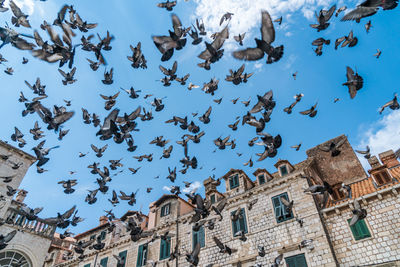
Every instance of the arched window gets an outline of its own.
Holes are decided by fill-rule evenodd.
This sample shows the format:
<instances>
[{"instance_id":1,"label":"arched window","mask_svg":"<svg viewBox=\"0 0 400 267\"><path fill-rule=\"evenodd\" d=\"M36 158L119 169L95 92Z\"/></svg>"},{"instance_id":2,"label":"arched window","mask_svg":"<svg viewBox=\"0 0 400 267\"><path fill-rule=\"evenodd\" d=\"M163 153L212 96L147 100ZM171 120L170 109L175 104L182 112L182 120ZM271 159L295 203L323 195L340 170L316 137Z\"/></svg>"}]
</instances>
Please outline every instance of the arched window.
<instances>
[{"instance_id":1,"label":"arched window","mask_svg":"<svg viewBox=\"0 0 400 267\"><path fill-rule=\"evenodd\" d=\"M16 251L8 250L10 251L4 251L0 252L0 266L5 267L17 266L22 267L32 267L32 265L29 259L20 253Z\"/></svg>"}]
</instances>

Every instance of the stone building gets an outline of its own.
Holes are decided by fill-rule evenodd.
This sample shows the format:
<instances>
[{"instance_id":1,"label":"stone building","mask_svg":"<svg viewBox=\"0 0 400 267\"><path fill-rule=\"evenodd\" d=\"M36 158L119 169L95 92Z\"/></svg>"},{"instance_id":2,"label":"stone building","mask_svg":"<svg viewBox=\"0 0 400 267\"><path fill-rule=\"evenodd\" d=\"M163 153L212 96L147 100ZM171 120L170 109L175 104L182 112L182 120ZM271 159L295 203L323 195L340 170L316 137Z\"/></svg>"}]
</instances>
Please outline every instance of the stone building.
<instances>
[{"instance_id":1,"label":"stone building","mask_svg":"<svg viewBox=\"0 0 400 267\"><path fill-rule=\"evenodd\" d=\"M17 229L17 233L7 246L7 247L0 251L0 266L10 266L33 267L42 266L55 231L55 227L46 224L40 219L29 221L21 214L20 209L24 205L24 198L26 197L27 191L19 189L16 197L6 195L7 189L7 185L15 189L18 189L28 169L36 160L36 158L4 142L0 141L0 234L6 234Z\"/></svg>"},{"instance_id":2,"label":"stone building","mask_svg":"<svg viewBox=\"0 0 400 267\"><path fill-rule=\"evenodd\" d=\"M82 260L75 254L71 260L58 260L53 266L78 267L117 266L117 260L113 255L120 256L124 263L120 266L152 266L156 261L158 266L191 266L185 259L185 254L190 253L197 244L201 246L199 266L251 266L271 266L278 255L282 254L284 263L289 267L318 266L400 266L400 219L399 210L400 164L392 150L379 154L380 161L374 156L369 159L371 169L366 173L345 136L339 136L307 151L307 159L295 165L284 159L277 159L274 172L259 168L253 174L255 178L250 178L243 170L231 169L223 176L216 180L210 177L204 181L205 199L216 206L223 198L228 202L222 213L222 220L212 211L207 218L216 222L212 230L205 224L195 232L190 222L195 212L195 205L175 195L164 195L156 201L150 204L149 215L142 215L134 211L129 211L122 217L112 222L117 226L110 230L110 223L102 218L98 226L74 237L78 242L99 237L105 242L105 247L99 251L87 248ZM143 231L150 234L133 243L125 226L129 217L141 218L140 224ZM304 189L315 184L322 184L326 180L334 189L327 200L321 196L304 193ZM367 210L368 216L351 227L349 223L355 199ZM231 255L221 253L212 238L215 237L234 250ZM335 156L324 148L333 144L342 143ZM288 211L282 203L282 198L294 202L293 211ZM244 242L235 234L242 230L247 238ZM265 247L265 256L261 257L258 253L258 247ZM237 210L240 218L233 222L231 216ZM351 189L349 194L341 190L342 184ZM220 183L225 184L225 192L219 192ZM154 238L156 234L165 238ZM177 247L180 255L175 254ZM170 260L175 255L176 259Z\"/></svg>"}]
</instances>

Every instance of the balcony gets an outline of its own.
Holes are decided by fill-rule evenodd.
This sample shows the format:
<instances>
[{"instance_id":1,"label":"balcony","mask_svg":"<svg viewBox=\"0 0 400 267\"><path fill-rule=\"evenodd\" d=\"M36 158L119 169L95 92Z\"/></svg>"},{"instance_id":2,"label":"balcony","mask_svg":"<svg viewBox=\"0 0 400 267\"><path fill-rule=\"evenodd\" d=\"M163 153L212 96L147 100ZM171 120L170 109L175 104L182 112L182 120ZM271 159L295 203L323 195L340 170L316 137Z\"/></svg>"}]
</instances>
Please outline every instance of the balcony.
<instances>
[{"instance_id":1,"label":"balcony","mask_svg":"<svg viewBox=\"0 0 400 267\"><path fill-rule=\"evenodd\" d=\"M43 219L38 218L32 221L27 220L20 211L14 208L10 207L7 211L5 215L6 220L4 221L9 225L11 225L16 228L25 232L29 232L33 234L41 236L47 238L52 239L57 226L45 223Z\"/></svg>"}]
</instances>

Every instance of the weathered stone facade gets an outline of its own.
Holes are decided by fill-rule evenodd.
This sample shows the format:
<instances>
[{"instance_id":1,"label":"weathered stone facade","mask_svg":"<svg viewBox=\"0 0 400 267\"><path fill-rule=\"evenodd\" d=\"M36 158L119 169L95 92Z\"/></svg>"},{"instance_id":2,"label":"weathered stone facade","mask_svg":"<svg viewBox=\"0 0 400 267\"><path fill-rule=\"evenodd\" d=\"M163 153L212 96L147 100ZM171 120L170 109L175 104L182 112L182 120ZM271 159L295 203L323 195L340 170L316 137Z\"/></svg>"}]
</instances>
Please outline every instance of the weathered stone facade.
<instances>
[{"instance_id":1,"label":"weathered stone facade","mask_svg":"<svg viewBox=\"0 0 400 267\"><path fill-rule=\"evenodd\" d=\"M0 251L0 260L15 252L23 256L26 260L26 264L21 266L30 267L42 266L46 256L56 227L47 225L40 219L32 221L28 221L20 214L19 210L21 206L25 205L23 202L27 192L20 189L14 201L13 196L7 196L7 184L17 190L28 169L36 160L34 157L6 143L0 141L0 155L5 156L0 159L0 177L13 177L10 182L5 183L3 178L0 181L0 196L3 196L0 202L0 219L4 224L0 226L0 234L7 234L13 230L17 230L15 237L9 242L7 247ZM22 163L19 168L15 169L13 163Z\"/></svg>"},{"instance_id":2,"label":"weathered stone facade","mask_svg":"<svg viewBox=\"0 0 400 267\"><path fill-rule=\"evenodd\" d=\"M222 213L222 221L212 210L206 219L215 219L215 228L211 230L204 226L204 245L201 249L199 266L204 267L238 266L239 261L244 266L270 266L279 254L283 254L283 261L289 266L400 266L400 218L399 214L400 164L391 150L377 156L370 159L371 169L366 174L347 139L340 148L341 153L334 157L317 147L311 149L307 152L308 158L302 162L292 165L289 161L279 159L275 165L276 170L270 173L265 169L259 169L252 174L256 177L251 179L243 170L231 169L226 175L216 180L210 177L204 181L205 191L205 199L217 205L223 198L228 202ZM130 210L122 217L112 222L117 226L110 232L108 231L110 223L101 218L98 226L67 240L61 242L56 234L44 266L71 267L80 267L117 266L117 262L113 255L126 255L125 266L137 266L140 247L147 244L146 267L157 261L157 266L175 266L190 267L184 256L193 250L194 235L190 221L195 213L195 206L183 199L174 195L165 195L156 201L150 204L148 216ZM355 198L359 201L368 214L364 221L369 234L367 237L357 237L349 225ZM101 236L104 231L105 247L98 251L87 247L81 260L73 250L73 241L85 241ZM173 252L177 244L181 255L176 260L161 259L161 238L152 240L153 234L162 235L168 231L170 236L170 252ZM126 223L129 217L137 218L142 217L141 228L150 234L134 243L126 229ZM323 180L329 182L335 190L324 203L323 196L304 194L304 189L314 184L322 184ZM238 225L232 223L230 215L239 208L243 208L244 214L242 222L245 228L247 240L243 241L233 234ZM286 214L284 218L277 213L283 212L276 203L277 198L284 195L294 203L292 214ZM230 255L221 253L212 238L216 237L235 251ZM342 183L351 188L351 194L346 196L339 189ZM266 255L261 258L258 254L258 246L264 246ZM225 184L225 192L220 192L216 189L220 183ZM337 142L346 136L340 136L325 143ZM306 246L301 246L301 241L312 240ZM293 258L300 258L302 263L293 263ZM67 254L72 254L70 259L63 256Z\"/></svg>"}]
</instances>

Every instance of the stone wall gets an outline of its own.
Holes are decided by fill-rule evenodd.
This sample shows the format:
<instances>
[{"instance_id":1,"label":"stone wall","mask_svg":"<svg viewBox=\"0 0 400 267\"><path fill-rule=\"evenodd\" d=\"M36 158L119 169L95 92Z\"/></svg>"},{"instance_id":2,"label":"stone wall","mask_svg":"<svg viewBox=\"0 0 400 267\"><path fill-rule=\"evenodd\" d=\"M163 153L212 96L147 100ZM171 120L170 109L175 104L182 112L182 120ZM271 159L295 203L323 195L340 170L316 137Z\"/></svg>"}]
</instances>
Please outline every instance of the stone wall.
<instances>
[{"instance_id":1,"label":"stone wall","mask_svg":"<svg viewBox=\"0 0 400 267\"><path fill-rule=\"evenodd\" d=\"M28 231L17 231L17 233L4 250L5 251L12 250L17 251L27 257L31 262L33 267L42 266L43 263L47 254L47 252L51 242L51 239L42 237L31 233ZM14 227L5 224L0 227L0 234L7 234L12 231L18 229Z\"/></svg>"},{"instance_id":2,"label":"stone wall","mask_svg":"<svg viewBox=\"0 0 400 267\"><path fill-rule=\"evenodd\" d=\"M336 266L320 221L317 209L311 196L303 193L303 188L308 186L306 180L299 177L299 173L295 172L284 177L276 178L262 186L258 186L250 190L229 199L223 214L223 220L216 222L215 229L211 231L205 228L205 247L201 249L199 266L206 266L211 263L215 266L235 266L239 259L245 267L258 263L267 266L272 264L274 258L280 253L284 253L284 257L305 253L308 266ZM175 222L170 220L167 224L162 225L153 229L160 235L168 230L172 235L171 251L173 250L178 239L181 256L177 262L169 262L169 266L189 266L184 256L192 251L192 226L188 222L193 213L179 217L177 233ZM127 266L136 266L138 249L140 245L149 242L150 238L143 239L136 243L130 241L129 236L122 227L121 238L113 243L107 237L106 248L98 254L98 261L105 256L109 257L109 266L114 266L113 255L127 249ZM302 228L295 218L277 224L271 198L287 191L290 200L294 200L294 216L300 218L305 222ZM245 208L248 231L247 241L243 242L237 237L233 237L230 213L239 207ZM148 263L152 261L159 261L160 245L160 238L149 244ZM220 253L213 240L213 236L217 237L224 243L236 251L232 256ZM83 266L87 263L93 263L97 254L93 251L88 251L88 257L80 263L76 261L60 265L61 266ZM300 250L298 246L301 241L306 239L313 239L313 245L315 249L304 248ZM267 254L264 258L258 257L257 246L264 246ZM248 202L258 198L256 204L249 211ZM168 260L163 260L156 265L165 267ZM173 213L166 217L174 218ZM212 213L209 218L217 217Z\"/></svg>"},{"instance_id":3,"label":"stone wall","mask_svg":"<svg viewBox=\"0 0 400 267\"><path fill-rule=\"evenodd\" d=\"M342 136L337 137L317 146L306 151L308 157L314 159L318 167L318 171L320 172L320 176L326 181L332 185L345 181L347 183L353 182L367 177L365 171L352 148L345 135L340 135ZM343 138L345 138L345 142L341 145L339 149L341 152L338 156L332 157L330 152L325 152L320 149L321 146L329 145L332 141L336 143Z\"/></svg>"},{"instance_id":4,"label":"stone wall","mask_svg":"<svg viewBox=\"0 0 400 267\"><path fill-rule=\"evenodd\" d=\"M400 266L400 199L399 194L393 194L393 191L382 195L380 200L377 195L367 200L367 202L360 202L363 208L367 210L368 214L365 220L372 237L355 241L347 220L351 218L352 215L350 207L346 205L335 212L334 210L326 214L326 224L336 253L341 266L357 266L378 264L393 261L397 261ZM395 265L386 265L389 266L397 266Z\"/></svg>"},{"instance_id":5,"label":"stone wall","mask_svg":"<svg viewBox=\"0 0 400 267\"><path fill-rule=\"evenodd\" d=\"M4 183L2 178L0 181L0 195L5 197L6 201L0 201L0 218L4 217L4 215L11 203L13 196L6 196L7 189L7 185L15 189L19 188L19 186L23 179L29 167L31 166L35 159L34 157L28 154L1 141L0 142L0 155L10 155L9 159L7 160L0 159L0 177L8 177L13 176L12 181L8 183ZM18 169L13 169L12 166L13 166L11 162L16 163L23 163Z\"/></svg>"}]
</instances>

